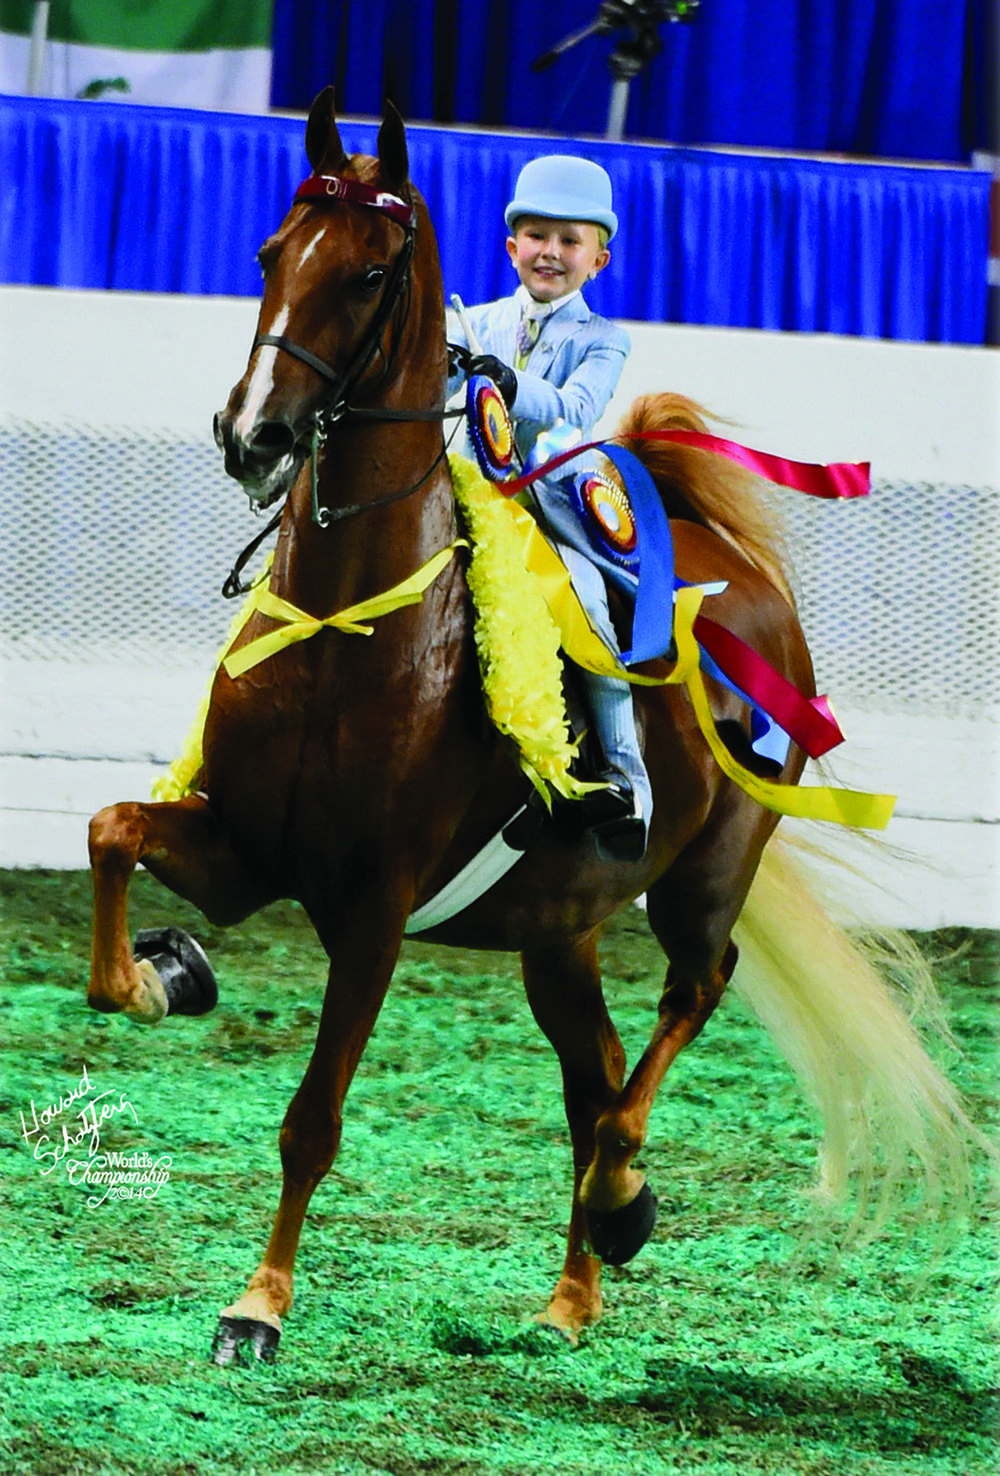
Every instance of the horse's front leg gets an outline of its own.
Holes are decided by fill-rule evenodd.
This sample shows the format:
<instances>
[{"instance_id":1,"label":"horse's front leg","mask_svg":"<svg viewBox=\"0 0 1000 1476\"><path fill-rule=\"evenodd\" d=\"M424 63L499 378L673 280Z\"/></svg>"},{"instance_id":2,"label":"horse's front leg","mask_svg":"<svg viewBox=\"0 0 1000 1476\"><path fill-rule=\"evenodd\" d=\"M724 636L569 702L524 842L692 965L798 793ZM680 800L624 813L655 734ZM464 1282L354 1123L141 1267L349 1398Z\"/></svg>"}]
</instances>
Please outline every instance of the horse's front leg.
<instances>
[{"instance_id":1,"label":"horse's front leg","mask_svg":"<svg viewBox=\"0 0 1000 1476\"><path fill-rule=\"evenodd\" d=\"M581 1181L595 1154L595 1124L618 1098L624 1075L625 1055L604 1001L597 955L597 932L555 947L526 951L521 960L528 1000L536 1021L558 1054L563 1077L564 1099L572 1146L574 1173L573 1196L564 1269L547 1307L546 1319L575 1342L581 1330L601 1316L600 1263L586 1248L586 1224L580 1200Z\"/></svg>"},{"instance_id":2,"label":"horse's front leg","mask_svg":"<svg viewBox=\"0 0 1000 1476\"><path fill-rule=\"evenodd\" d=\"M124 1011L141 1023L155 1023L167 1012L168 1002L163 982L149 959L135 959L129 934L127 909L129 883L139 863L177 894L194 903L212 923L226 924L240 920L273 898L260 881L250 875L234 853L226 835L203 795L163 804L123 803L102 810L90 823L89 843L94 893L94 923L88 1003L96 1009L108 1012Z\"/></svg>"},{"instance_id":3,"label":"horse's front leg","mask_svg":"<svg viewBox=\"0 0 1000 1476\"><path fill-rule=\"evenodd\" d=\"M273 1358L284 1317L292 1305L294 1263L304 1219L313 1192L332 1165L341 1140L343 1101L379 1013L398 956L407 909L352 905L348 932L322 938L332 960L316 1043L307 1071L286 1113L279 1140L283 1177L281 1196L267 1249L244 1294L222 1313L212 1353L221 1366L232 1362L246 1344L258 1358Z\"/></svg>"}]
</instances>

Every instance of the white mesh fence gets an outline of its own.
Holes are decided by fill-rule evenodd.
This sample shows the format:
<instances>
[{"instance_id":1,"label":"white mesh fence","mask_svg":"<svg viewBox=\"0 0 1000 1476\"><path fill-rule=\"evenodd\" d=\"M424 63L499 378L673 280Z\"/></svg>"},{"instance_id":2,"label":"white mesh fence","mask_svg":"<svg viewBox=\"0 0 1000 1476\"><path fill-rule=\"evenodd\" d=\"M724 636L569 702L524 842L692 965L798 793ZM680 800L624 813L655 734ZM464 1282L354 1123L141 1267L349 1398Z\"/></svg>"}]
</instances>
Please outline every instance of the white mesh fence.
<instances>
[{"instance_id":1,"label":"white mesh fence","mask_svg":"<svg viewBox=\"0 0 1000 1476\"><path fill-rule=\"evenodd\" d=\"M3 530L4 574L0 584L0 627L4 654L17 661L211 667L233 616L233 604L222 599L220 587L238 552L263 526L227 475L214 445L164 432L9 419L0 423L0 526ZM1000 626L994 571L1000 489L938 484L875 482L871 498L843 504L821 503L800 494L779 493L788 528L801 612L821 689L843 704L882 712L914 707L973 718L996 704Z\"/></svg>"},{"instance_id":2,"label":"white mesh fence","mask_svg":"<svg viewBox=\"0 0 1000 1476\"><path fill-rule=\"evenodd\" d=\"M221 455L211 440L193 441L169 432L10 420L0 423L0 474L4 491L0 518L8 565L0 599L4 653L15 659L103 664L120 660L131 665L211 665L234 615L233 602L221 599L221 585L239 551L262 527L239 488L224 472Z\"/></svg>"}]
</instances>

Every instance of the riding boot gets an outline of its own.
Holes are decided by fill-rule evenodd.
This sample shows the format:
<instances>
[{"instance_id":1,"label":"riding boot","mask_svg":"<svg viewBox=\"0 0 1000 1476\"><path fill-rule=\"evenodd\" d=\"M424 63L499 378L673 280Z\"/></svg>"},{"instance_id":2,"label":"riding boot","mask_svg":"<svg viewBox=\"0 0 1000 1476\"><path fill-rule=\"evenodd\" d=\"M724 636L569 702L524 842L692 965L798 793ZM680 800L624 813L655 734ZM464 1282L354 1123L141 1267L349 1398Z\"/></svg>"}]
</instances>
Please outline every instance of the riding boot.
<instances>
[{"instance_id":1,"label":"riding boot","mask_svg":"<svg viewBox=\"0 0 1000 1476\"><path fill-rule=\"evenodd\" d=\"M585 680L586 694L598 740L604 753L606 767L596 778L604 782L607 788L587 796L582 802L586 826L594 833L599 853L608 859L639 860L643 854L653 805L652 794L647 772L639 751L631 689L624 680L587 673Z\"/></svg>"}]
</instances>

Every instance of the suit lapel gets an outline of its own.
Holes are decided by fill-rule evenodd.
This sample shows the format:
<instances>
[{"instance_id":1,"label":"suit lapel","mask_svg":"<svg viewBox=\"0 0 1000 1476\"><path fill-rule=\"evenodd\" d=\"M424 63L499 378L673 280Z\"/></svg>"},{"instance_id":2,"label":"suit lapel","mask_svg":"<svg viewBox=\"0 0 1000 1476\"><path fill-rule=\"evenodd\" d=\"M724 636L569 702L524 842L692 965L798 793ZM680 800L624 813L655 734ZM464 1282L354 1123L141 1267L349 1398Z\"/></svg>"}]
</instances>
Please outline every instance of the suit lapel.
<instances>
[{"instance_id":1,"label":"suit lapel","mask_svg":"<svg viewBox=\"0 0 1000 1476\"><path fill-rule=\"evenodd\" d=\"M589 319L591 312L581 294L576 296L573 300L544 322L539 340L528 363L528 370L543 378L547 376L563 342L574 334L580 323Z\"/></svg>"}]
</instances>

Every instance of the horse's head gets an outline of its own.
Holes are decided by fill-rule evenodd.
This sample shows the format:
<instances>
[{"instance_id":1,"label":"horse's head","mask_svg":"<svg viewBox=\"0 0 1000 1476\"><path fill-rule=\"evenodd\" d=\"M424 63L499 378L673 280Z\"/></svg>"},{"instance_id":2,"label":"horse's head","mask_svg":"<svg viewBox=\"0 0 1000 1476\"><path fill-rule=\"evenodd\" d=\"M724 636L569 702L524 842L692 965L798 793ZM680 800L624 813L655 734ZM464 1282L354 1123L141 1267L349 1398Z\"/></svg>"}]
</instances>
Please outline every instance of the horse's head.
<instances>
[{"instance_id":1,"label":"horse's head","mask_svg":"<svg viewBox=\"0 0 1000 1476\"><path fill-rule=\"evenodd\" d=\"M378 158L346 155L335 121L333 89L328 87L314 101L306 129L306 152L314 173L301 185L282 224L259 250L264 286L257 331L246 371L215 420L215 435L229 474L239 481L254 502L265 507L291 488L309 452L318 422L336 420L348 402L370 395L391 370L410 301L415 218L403 121L390 104L378 134Z\"/></svg>"}]
</instances>

